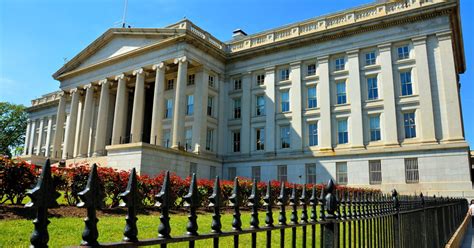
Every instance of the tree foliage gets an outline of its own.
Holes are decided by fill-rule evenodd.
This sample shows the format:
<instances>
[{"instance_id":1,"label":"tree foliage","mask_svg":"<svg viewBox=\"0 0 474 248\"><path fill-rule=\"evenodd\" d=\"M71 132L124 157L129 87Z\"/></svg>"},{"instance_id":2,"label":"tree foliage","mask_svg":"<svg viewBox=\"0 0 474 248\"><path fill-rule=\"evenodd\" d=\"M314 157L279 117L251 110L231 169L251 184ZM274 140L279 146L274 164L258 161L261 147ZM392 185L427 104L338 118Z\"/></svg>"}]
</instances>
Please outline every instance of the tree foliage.
<instances>
[{"instance_id":1,"label":"tree foliage","mask_svg":"<svg viewBox=\"0 0 474 248\"><path fill-rule=\"evenodd\" d=\"M25 106L21 105L18 105L6 102L0 102L0 154L11 156L13 151L19 152L17 148L21 147L24 142L25 134L26 131L28 114L25 110Z\"/></svg>"}]
</instances>

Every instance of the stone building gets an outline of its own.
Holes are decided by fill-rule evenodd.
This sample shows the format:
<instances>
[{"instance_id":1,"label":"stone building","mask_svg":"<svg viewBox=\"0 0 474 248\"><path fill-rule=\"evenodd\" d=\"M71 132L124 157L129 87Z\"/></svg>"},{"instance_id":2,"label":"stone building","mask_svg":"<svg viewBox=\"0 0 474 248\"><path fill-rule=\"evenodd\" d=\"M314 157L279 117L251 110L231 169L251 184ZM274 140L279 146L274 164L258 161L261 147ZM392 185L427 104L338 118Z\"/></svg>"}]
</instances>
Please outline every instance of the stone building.
<instances>
[{"instance_id":1,"label":"stone building","mask_svg":"<svg viewBox=\"0 0 474 248\"><path fill-rule=\"evenodd\" d=\"M139 172L153 175L163 170L171 170L184 177L196 171L198 177L211 178L217 175L227 178L241 176L267 180L273 179L304 183L324 182L333 177L341 184L380 188L384 190L439 192L458 194L472 189L469 148L465 140L459 94L459 74L465 72L465 64L459 13L459 0L405 0L401 1L383 1L249 35L237 29L229 42L222 42L187 19L163 28L113 28L108 30L56 72L53 77L60 82L60 90L34 100L30 108L24 158L38 163L49 157L57 161L64 158L68 162L87 161L122 169L136 167Z\"/></svg>"}]
</instances>

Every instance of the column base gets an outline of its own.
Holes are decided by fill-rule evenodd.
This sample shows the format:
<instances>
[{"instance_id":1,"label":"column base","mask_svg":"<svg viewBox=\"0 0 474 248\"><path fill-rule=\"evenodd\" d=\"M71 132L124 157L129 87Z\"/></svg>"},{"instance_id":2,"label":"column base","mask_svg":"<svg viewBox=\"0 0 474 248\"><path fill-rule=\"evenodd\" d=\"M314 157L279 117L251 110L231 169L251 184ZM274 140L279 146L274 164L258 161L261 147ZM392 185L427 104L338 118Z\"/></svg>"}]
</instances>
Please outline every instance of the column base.
<instances>
[{"instance_id":1,"label":"column base","mask_svg":"<svg viewBox=\"0 0 474 248\"><path fill-rule=\"evenodd\" d=\"M400 144L398 143L386 143L385 142L384 147L389 148L393 148L400 147Z\"/></svg>"}]
</instances>

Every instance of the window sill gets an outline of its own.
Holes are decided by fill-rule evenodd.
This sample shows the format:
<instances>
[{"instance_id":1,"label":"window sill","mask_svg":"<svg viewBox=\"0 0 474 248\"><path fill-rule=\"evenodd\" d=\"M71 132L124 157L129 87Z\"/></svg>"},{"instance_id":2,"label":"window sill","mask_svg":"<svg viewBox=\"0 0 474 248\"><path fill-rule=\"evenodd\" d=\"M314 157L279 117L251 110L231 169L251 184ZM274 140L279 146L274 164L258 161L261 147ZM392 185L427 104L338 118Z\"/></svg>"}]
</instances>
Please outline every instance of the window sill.
<instances>
[{"instance_id":1,"label":"window sill","mask_svg":"<svg viewBox=\"0 0 474 248\"><path fill-rule=\"evenodd\" d=\"M289 80L281 80L276 83L278 84L291 84L292 81L288 79Z\"/></svg>"},{"instance_id":2,"label":"window sill","mask_svg":"<svg viewBox=\"0 0 474 248\"><path fill-rule=\"evenodd\" d=\"M414 58L407 58L405 59L396 59L398 60L394 62L396 63L394 64L399 65L413 63L416 61Z\"/></svg>"},{"instance_id":3,"label":"window sill","mask_svg":"<svg viewBox=\"0 0 474 248\"><path fill-rule=\"evenodd\" d=\"M367 70L380 69L381 67L382 66L377 64L373 64L371 65L366 65L361 69L363 70Z\"/></svg>"},{"instance_id":4,"label":"window sill","mask_svg":"<svg viewBox=\"0 0 474 248\"><path fill-rule=\"evenodd\" d=\"M319 75L315 74L311 75L307 75L303 78L306 80L312 80L320 78L319 77Z\"/></svg>"},{"instance_id":5,"label":"window sill","mask_svg":"<svg viewBox=\"0 0 474 248\"><path fill-rule=\"evenodd\" d=\"M331 72L331 75L341 75L348 74L349 71L346 69L342 69L344 70L333 70L335 71Z\"/></svg>"}]
</instances>

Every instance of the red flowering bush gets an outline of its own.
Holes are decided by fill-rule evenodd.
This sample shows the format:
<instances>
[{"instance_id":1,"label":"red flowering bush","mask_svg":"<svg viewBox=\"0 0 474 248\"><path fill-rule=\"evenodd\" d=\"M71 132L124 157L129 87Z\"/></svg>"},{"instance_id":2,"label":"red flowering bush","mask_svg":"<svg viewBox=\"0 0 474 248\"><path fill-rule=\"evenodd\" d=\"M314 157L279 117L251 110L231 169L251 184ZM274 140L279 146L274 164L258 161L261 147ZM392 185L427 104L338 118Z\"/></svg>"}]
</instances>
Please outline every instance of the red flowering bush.
<instances>
[{"instance_id":1,"label":"red flowering bush","mask_svg":"<svg viewBox=\"0 0 474 248\"><path fill-rule=\"evenodd\" d=\"M16 162L12 160L5 158L0 158L0 187L1 203L9 201L13 204L21 204L26 195L27 190L33 188L37 178L38 173L35 169L35 165L31 164L21 161Z\"/></svg>"}]
</instances>

